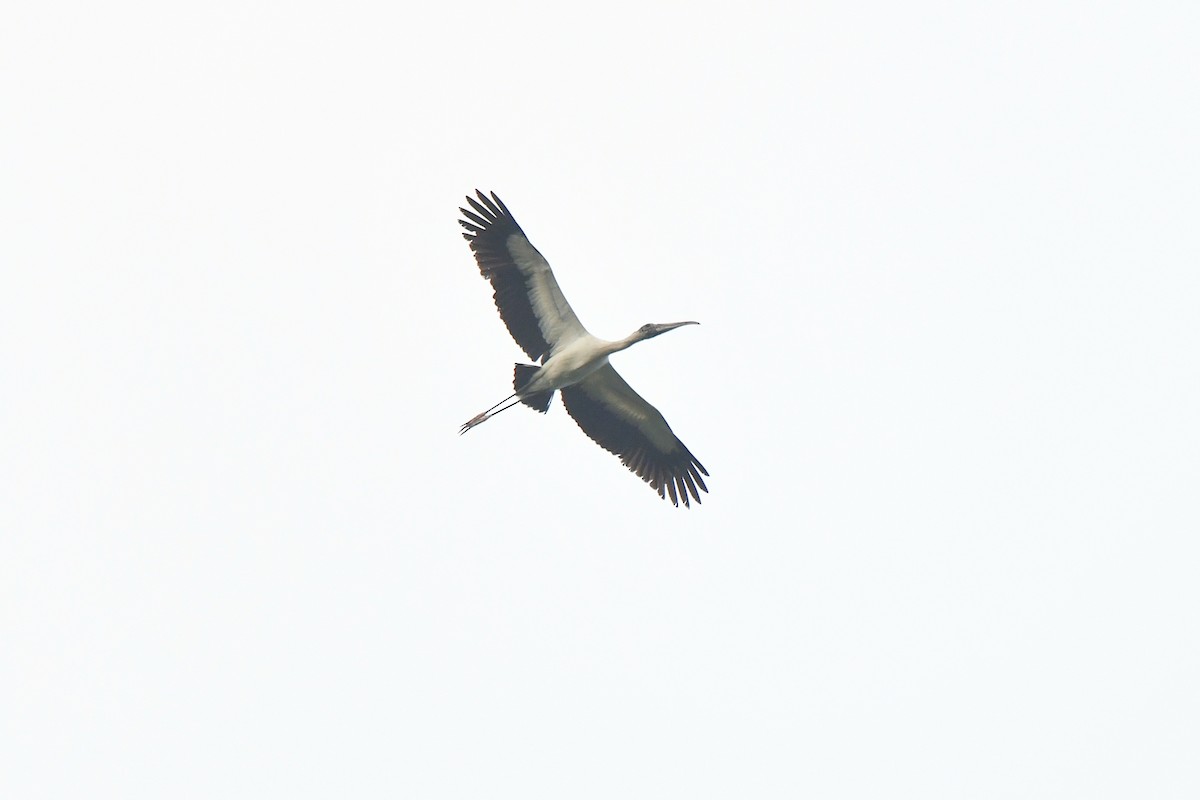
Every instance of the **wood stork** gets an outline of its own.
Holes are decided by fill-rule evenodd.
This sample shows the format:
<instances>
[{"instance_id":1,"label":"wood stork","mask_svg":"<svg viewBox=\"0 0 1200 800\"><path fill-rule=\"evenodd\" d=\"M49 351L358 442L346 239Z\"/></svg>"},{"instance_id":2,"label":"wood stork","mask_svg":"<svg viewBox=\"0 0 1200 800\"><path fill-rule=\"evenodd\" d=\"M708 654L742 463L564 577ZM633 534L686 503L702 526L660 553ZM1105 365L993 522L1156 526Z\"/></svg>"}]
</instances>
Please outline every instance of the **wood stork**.
<instances>
[{"instance_id":1,"label":"wood stork","mask_svg":"<svg viewBox=\"0 0 1200 800\"><path fill-rule=\"evenodd\" d=\"M634 391L609 364L609 355L681 326L699 324L693 321L643 325L627 337L613 342L596 338L585 329L565 299L546 259L536 250L498 196L477 190L478 199L466 196L472 210L460 208L462 226L482 275L492 283L496 306L511 335L532 360L541 360L541 365L515 364L513 394L461 426L460 434L521 402L545 414L556 390L561 392L564 405L581 429L600 446L620 457L623 464L676 506L681 502L690 508L689 497L700 503L700 490L708 491L701 475L710 474L675 435L660 412Z\"/></svg>"}]
</instances>

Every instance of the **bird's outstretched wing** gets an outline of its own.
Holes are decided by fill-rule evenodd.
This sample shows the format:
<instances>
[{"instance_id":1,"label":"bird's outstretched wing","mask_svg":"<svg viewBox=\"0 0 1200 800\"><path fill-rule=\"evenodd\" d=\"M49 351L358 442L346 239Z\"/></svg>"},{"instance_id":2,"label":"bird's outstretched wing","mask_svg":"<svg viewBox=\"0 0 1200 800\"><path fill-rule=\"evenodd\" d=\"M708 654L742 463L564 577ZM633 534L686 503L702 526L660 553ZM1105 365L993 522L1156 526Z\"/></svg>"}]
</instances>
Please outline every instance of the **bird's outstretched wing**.
<instances>
[{"instance_id":1,"label":"bird's outstretched wing","mask_svg":"<svg viewBox=\"0 0 1200 800\"><path fill-rule=\"evenodd\" d=\"M661 413L632 389L610 365L606 365L578 383L561 389L562 400L568 412L586 434L605 449L619 456L625 466L644 480L664 498L668 495L675 506L681 501L690 508L689 496L697 502L701 502L699 490L708 491L701 475L709 475L704 467L671 430Z\"/></svg>"},{"instance_id":2,"label":"bird's outstretched wing","mask_svg":"<svg viewBox=\"0 0 1200 800\"><path fill-rule=\"evenodd\" d=\"M472 210L460 208L463 218L458 221L465 230L464 237L470 244L482 275L493 284L495 302L501 316L515 341L534 360L548 356L559 342L569 342L586 332L563 295L546 259L535 249L497 195L493 192L489 197L477 190L478 199L466 196Z\"/></svg>"}]
</instances>

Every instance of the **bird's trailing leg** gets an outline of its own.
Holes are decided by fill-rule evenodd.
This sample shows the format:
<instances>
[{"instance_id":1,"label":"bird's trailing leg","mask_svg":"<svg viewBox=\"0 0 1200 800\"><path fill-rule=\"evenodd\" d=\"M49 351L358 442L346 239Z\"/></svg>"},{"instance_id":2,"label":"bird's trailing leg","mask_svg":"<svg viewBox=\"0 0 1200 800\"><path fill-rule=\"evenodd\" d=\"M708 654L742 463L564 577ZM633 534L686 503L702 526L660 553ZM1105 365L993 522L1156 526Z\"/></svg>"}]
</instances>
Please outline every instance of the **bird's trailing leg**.
<instances>
[{"instance_id":1,"label":"bird's trailing leg","mask_svg":"<svg viewBox=\"0 0 1200 800\"><path fill-rule=\"evenodd\" d=\"M519 399L507 405L503 405L518 396L514 393L485 411L477 415L460 427L460 435L503 411L516 405L520 402Z\"/></svg>"}]
</instances>

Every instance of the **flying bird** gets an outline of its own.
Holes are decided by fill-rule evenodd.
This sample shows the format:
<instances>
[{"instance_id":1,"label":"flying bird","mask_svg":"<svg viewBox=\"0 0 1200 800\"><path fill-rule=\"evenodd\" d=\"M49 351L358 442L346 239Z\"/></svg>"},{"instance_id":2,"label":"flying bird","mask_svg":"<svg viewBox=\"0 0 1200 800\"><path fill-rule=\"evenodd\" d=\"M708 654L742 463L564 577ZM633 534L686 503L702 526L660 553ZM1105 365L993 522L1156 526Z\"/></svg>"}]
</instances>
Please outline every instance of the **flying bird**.
<instances>
[{"instance_id":1,"label":"flying bird","mask_svg":"<svg viewBox=\"0 0 1200 800\"><path fill-rule=\"evenodd\" d=\"M492 283L497 310L517 344L539 365L515 364L513 394L463 424L460 435L519 402L545 414L557 389L568 412L584 432L600 446L620 457L623 464L678 508L679 502L690 508L690 498L701 503L700 491L708 492L702 476L710 474L673 432L660 412L633 390L609 363L609 355L679 327L700 324L693 321L643 325L623 340L605 341L587 332L563 295L546 259L536 250L498 196L477 191L477 198L466 197L470 209L460 208L463 218L459 220L483 276Z\"/></svg>"}]
</instances>

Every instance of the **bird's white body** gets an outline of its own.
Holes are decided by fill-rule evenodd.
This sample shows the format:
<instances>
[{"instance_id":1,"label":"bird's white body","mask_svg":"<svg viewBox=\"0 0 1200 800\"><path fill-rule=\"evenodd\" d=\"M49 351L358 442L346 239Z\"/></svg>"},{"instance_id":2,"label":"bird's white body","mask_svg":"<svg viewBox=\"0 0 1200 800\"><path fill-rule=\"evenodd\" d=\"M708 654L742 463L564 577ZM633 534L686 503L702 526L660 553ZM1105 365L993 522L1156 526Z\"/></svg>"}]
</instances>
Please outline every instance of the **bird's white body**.
<instances>
[{"instance_id":1,"label":"bird's white body","mask_svg":"<svg viewBox=\"0 0 1200 800\"><path fill-rule=\"evenodd\" d=\"M608 355L621 349L616 343L600 339L585 331L583 333L568 341L543 364L532 381L520 389L520 393L534 393L560 389L579 383L589 376L609 363Z\"/></svg>"}]
</instances>

